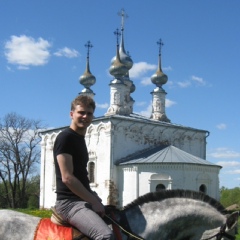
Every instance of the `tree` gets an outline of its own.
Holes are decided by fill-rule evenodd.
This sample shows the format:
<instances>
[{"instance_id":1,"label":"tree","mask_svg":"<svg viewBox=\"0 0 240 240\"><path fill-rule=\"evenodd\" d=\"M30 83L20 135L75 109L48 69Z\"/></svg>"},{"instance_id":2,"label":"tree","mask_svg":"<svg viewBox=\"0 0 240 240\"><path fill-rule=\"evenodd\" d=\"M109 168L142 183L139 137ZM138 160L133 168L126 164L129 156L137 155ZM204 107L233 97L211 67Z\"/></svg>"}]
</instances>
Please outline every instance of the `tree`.
<instances>
[{"instance_id":1,"label":"tree","mask_svg":"<svg viewBox=\"0 0 240 240\"><path fill-rule=\"evenodd\" d=\"M40 175L36 175L31 178L31 179L27 181L27 190L26 188L27 196L27 206L28 208L32 208L34 209L39 208L39 204L40 190Z\"/></svg>"},{"instance_id":2,"label":"tree","mask_svg":"<svg viewBox=\"0 0 240 240\"><path fill-rule=\"evenodd\" d=\"M35 168L40 161L40 149L39 144L41 139L38 134L43 127L41 121L28 119L15 113L8 113L4 118L0 120L0 183L4 186L2 190L3 194L2 196L7 203L9 208L25 207L27 204L26 192L27 184L27 180L29 176L33 176Z\"/></svg>"},{"instance_id":3,"label":"tree","mask_svg":"<svg viewBox=\"0 0 240 240\"><path fill-rule=\"evenodd\" d=\"M230 205L236 204L240 205L240 188L238 187L232 188L234 189L229 189L222 187L220 190L221 195L221 199L220 200L221 204L225 207L232 206Z\"/></svg>"}]
</instances>

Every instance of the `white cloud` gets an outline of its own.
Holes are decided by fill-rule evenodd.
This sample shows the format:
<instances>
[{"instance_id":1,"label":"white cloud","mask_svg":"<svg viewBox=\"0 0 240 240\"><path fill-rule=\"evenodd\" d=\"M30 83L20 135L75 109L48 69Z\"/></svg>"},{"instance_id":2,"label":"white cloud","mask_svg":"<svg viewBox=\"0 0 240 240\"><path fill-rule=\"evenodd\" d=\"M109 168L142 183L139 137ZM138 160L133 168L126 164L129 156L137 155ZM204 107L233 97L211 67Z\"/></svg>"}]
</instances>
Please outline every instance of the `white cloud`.
<instances>
[{"instance_id":1,"label":"white cloud","mask_svg":"<svg viewBox=\"0 0 240 240\"><path fill-rule=\"evenodd\" d=\"M137 107L138 106L143 106L147 103L143 101L141 102L137 102L135 103Z\"/></svg>"},{"instance_id":2,"label":"white cloud","mask_svg":"<svg viewBox=\"0 0 240 240\"><path fill-rule=\"evenodd\" d=\"M28 70L30 68L28 66L20 65L18 67L19 70Z\"/></svg>"},{"instance_id":3,"label":"white cloud","mask_svg":"<svg viewBox=\"0 0 240 240\"><path fill-rule=\"evenodd\" d=\"M227 171L227 173L232 174L240 174L240 169L234 169L236 170Z\"/></svg>"},{"instance_id":4,"label":"white cloud","mask_svg":"<svg viewBox=\"0 0 240 240\"><path fill-rule=\"evenodd\" d=\"M142 115L143 116L150 117L152 112L152 104L151 102L145 110L139 112L138 114Z\"/></svg>"},{"instance_id":5,"label":"white cloud","mask_svg":"<svg viewBox=\"0 0 240 240\"><path fill-rule=\"evenodd\" d=\"M218 149L214 149L216 150L208 154L210 156L214 158L227 158L225 159L234 158L240 158L240 152L238 152L231 150L227 148L216 148Z\"/></svg>"},{"instance_id":6,"label":"white cloud","mask_svg":"<svg viewBox=\"0 0 240 240\"><path fill-rule=\"evenodd\" d=\"M177 82L178 85L182 88L186 88L190 86L191 84L191 82L189 81L184 81L182 82Z\"/></svg>"},{"instance_id":7,"label":"white cloud","mask_svg":"<svg viewBox=\"0 0 240 240\"><path fill-rule=\"evenodd\" d=\"M74 58L79 56L78 50L77 52L75 49L72 49L65 47L61 49L60 49L56 52L53 54L56 56L61 57Z\"/></svg>"},{"instance_id":8,"label":"white cloud","mask_svg":"<svg viewBox=\"0 0 240 240\"><path fill-rule=\"evenodd\" d=\"M203 79L203 78L192 75L189 80L181 81L177 82L177 85L182 88L186 88L192 86L193 84L196 85L201 86L205 86L206 84L206 83Z\"/></svg>"},{"instance_id":9,"label":"white cloud","mask_svg":"<svg viewBox=\"0 0 240 240\"><path fill-rule=\"evenodd\" d=\"M220 161L215 164L225 167L238 167L239 166L240 168L240 162L236 161Z\"/></svg>"},{"instance_id":10,"label":"white cloud","mask_svg":"<svg viewBox=\"0 0 240 240\"><path fill-rule=\"evenodd\" d=\"M227 129L225 128L227 127L226 124L222 123L220 125L219 123L216 127L221 130Z\"/></svg>"},{"instance_id":11,"label":"white cloud","mask_svg":"<svg viewBox=\"0 0 240 240\"><path fill-rule=\"evenodd\" d=\"M129 72L130 78L138 78L142 77L149 71L153 71L157 69L157 65L151 64L149 64L145 62L138 62L140 63L135 63L132 68L131 68ZM151 73L154 74L154 72Z\"/></svg>"},{"instance_id":12,"label":"white cloud","mask_svg":"<svg viewBox=\"0 0 240 240\"><path fill-rule=\"evenodd\" d=\"M144 77L143 79L142 77L141 84L145 86L153 84L150 77Z\"/></svg>"},{"instance_id":13,"label":"white cloud","mask_svg":"<svg viewBox=\"0 0 240 240\"><path fill-rule=\"evenodd\" d=\"M11 72L14 71L10 68L12 67L6 66L6 69Z\"/></svg>"},{"instance_id":14,"label":"white cloud","mask_svg":"<svg viewBox=\"0 0 240 240\"><path fill-rule=\"evenodd\" d=\"M99 108L103 109L107 109L109 106L109 104L108 103L100 104L96 103L96 106Z\"/></svg>"},{"instance_id":15,"label":"white cloud","mask_svg":"<svg viewBox=\"0 0 240 240\"><path fill-rule=\"evenodd\" d=\"M199 85L203 86L207 84L206 83L203 79L203 78L192 75L191 78L191 80L198 84Z\"/></svg>"},{"instance_id":16,"label":"white cloud","mask_svg":"<svg viewBox=\"0 0 240 240\"><path fill-rule=\"evenodd\" d=\"M23 35L19 36L11 36L11 39L5 43L5 55L9 63L19 65L19 69L27 69L30 65L35 66L44 65L48 62L50 55L48 49L51 45L50 43L42 38L38 38L36 41L34 38Z\"/></svg>"},{"instance_id":17,"label":"white cloud","mask_svg":"<svg viewBox=\"0 0 240 240\"><path fill-rule=\"evenodd\" d=\"M163 67L162 70L165 71L172 71L173 70L171 66L167 66L169 67Z\"/></svg>"},{"instance_id":18,"label":"white cloud","mask_svg":"<svg viewBox=\"0 0 240 240\"><path fill-rule=\"evenodd\" d=\"M166 98L165 103L166 108L173 106L173 105L177 104L177 103L171 100L167 99Z\"/></svg>"}]
</instances>

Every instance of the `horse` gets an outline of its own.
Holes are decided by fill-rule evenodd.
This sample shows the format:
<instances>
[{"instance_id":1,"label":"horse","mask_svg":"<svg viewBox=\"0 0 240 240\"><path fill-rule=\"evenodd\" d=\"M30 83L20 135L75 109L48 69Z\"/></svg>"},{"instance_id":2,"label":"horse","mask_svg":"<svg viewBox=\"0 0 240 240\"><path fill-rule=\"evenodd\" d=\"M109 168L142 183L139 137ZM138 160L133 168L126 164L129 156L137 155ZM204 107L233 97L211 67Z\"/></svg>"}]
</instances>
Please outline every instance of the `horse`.
<instances>
[{"instance_id":1,"label":"horse","mask_svg":"<svg viewBox=\"0 0 240 240\"><path fill-rule=\"evenodd\" d=\"M203 193L187 190L161 190L157 192L151 192L141 196L121 209L113 208L105 217L111 225L115 234L115 239L120 240L135 239L144 240L213 240L234 239L237 232L237 225L239 212L228 213L224 207L216 200ZM42 238L36 238L36 234L41 218L10 210L0 210L0 240L38 240L43 239L54 240L50 237ZM53 238L61 240L66 238L59 238Z\"/></svg>"}]
</instances>

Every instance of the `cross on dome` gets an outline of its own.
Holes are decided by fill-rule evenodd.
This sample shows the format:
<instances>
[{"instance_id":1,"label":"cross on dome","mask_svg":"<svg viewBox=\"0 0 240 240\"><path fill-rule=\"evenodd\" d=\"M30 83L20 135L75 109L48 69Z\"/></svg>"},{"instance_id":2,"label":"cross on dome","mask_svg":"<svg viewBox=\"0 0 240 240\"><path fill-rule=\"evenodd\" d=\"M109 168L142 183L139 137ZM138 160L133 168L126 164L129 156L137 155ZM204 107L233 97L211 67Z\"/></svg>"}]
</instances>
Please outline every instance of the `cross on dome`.
<instances>
[{"instance_id":1,"label":"cross on dome","mask_svg":"<svg viewBox=\"0 0 240 240\"><path fill-rule=\"evenodd\" d=\"M114 35L116 36L117 40L117 45L119 45L119 38L121 35L121 34L118 28L114 31Z\"/></svg>"},{"instance_id":2,"label":"cross on dome","mask_svg":"<svg viewBox=\"0 0 240 240\"><path fill-rule=\"evenodd\" d=\"M159 45L159 55L161 55L162 46L165 44L163 43L161 37L158 42L157 40L157 44Z\"/></svg>"},{"instance_id":3,"label":"cross on dome","mask_svg":"<svg viewBox=\"0 0 240 240\"><path fill-rule=\"evenodd\" d=\"M124 29L124 19L128 18L128 16L123 8L122 8L120 12L118 12L118 15L121 16L121 31L125 30Z\"/></svg>"},{"instance_id":4,"label":"cross on dome","mask_svg":"<svg viewBox=\"0 0 240 240\"><path fill-rule=\"evenodd\" d=\"M89 59L89 56L90 50L93 46L89 40L84 46L87 48L87 56Z\"/></svg>"}]
</instances>

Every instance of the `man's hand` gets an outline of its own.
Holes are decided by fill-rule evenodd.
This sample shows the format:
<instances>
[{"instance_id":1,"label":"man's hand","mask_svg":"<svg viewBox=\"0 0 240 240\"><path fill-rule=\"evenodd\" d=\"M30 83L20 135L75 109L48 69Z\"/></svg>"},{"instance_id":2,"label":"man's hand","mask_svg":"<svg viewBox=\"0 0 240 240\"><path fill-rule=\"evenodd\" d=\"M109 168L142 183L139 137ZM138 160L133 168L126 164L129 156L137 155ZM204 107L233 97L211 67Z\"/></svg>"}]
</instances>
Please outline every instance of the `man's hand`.
<instances>
[{"instance_id":1,"label":"man's hand","mask_svg":"<svg viewBox=\"0 0 240 240\"><path fill-rule=\"evenodd\" d=\"M97 213L102 217L104 217L105 213L105 209L101 202L97 201L99 202L97 202L94 204L92 204L92 210Z\"/></svg>"}]
</instances>

